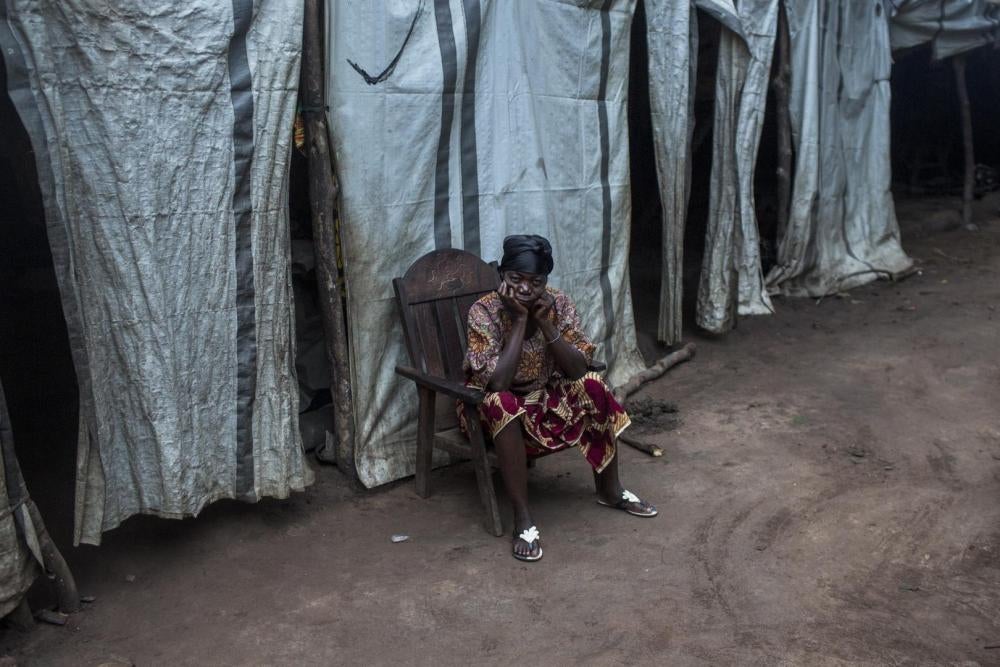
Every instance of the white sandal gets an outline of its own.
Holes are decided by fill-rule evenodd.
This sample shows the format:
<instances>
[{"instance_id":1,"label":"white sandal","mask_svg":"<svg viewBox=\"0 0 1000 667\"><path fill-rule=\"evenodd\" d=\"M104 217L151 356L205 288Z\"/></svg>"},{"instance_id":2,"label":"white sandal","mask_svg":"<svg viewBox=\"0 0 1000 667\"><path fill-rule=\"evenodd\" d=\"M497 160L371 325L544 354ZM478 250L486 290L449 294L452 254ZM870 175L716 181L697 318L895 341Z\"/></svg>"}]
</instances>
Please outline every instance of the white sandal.
<instances>
[{"instance_id":1,"label":"white sandal","mask_svg":"<svg viewBox=\"0 0 1000 667\"><path fill-rule=\"evenodd\" d=\"M527 543L532 550L539 539L540 535L536 526L533 525L519 534L517 538ZM512 545L512 554L516 559L527 562L532 562L541 560L543 553L539 544L537 556L521 555L514 551Z\"/></svg>"},{"instance_id":2,"label":"white sandal","mask_svg":"<svg viewBox=\"0 0 1000 667\"><path fill-rule=\"evenodd\" d=\"M658 514L658 510L653 505L641 500L638 496L627 490L623 490L622 495L622 499L616 503L610 503L599 497L597 502L601 505L625 511L631 515L644 518L649 518L654 517ZM629 506L638 505L641 509L636 511Z\"/></svg>"}]
</instances>

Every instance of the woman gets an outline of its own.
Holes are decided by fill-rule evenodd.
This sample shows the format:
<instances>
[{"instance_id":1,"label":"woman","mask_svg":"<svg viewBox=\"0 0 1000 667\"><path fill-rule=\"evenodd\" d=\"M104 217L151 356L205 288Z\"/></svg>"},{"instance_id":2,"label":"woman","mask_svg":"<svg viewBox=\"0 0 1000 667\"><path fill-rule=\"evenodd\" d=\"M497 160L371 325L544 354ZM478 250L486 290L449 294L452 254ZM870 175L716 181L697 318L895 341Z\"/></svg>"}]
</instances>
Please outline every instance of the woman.
<instances>
[{"instance_id":1,"label":"woman","mask_svg":"<svg viewBox=\"0 0 1000 667\"><path fill-rule=\"evenodd\" d=\"M498 290L482 297L471 307L468 320L468 349L465 361L466 383L487 392L478 414L494 443L503 480L514 510L515 529L512 550L515 558L533 562L543 557L538 531L530 516L527 498L526 457L536 457L571 447L578 447L593 468L599 503L642 517L654 517L658 510L622 487L619 477L616 437L631 421L600 376L588 370L595 346L584 335L574 303L559 290L547 287L547 278L553 268L551 246L545 238L531 234L506 237L499 269L502 281ZM464 429L467 416L460 413Z\"/></svg>"}]
</instances>

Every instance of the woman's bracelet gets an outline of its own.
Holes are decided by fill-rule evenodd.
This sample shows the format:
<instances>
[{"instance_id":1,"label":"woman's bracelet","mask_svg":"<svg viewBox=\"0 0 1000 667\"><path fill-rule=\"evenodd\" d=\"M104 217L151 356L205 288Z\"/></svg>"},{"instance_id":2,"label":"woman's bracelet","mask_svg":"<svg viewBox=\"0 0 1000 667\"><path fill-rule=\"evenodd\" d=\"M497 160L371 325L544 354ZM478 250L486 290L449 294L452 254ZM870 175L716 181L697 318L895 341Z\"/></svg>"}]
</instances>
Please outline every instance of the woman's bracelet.
<instances>
[{"instance_id":1,"label":"woman's bracelet","mask_svg":"<svg viewBox=\"0 0 1000 667\"><path fill-rule=\"evenodd\" d=\"M557 333L555 337L554 336L552 340L549 340L545 341L546 346L550 345L554 343L561 338L561 333Z\"/></svg>"}]
</instances>

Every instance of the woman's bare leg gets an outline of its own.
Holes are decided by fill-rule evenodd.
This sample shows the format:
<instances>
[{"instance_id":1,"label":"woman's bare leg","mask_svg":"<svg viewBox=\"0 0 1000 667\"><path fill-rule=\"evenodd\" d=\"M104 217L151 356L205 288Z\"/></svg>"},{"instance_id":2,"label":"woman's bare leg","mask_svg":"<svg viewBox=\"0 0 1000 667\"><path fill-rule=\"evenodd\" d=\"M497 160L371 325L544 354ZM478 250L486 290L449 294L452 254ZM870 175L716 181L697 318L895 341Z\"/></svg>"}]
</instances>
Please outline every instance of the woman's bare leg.
<instances>
[{"instance_id":1,"label":"woman's bare leg","mask_svg":"<svg viewBox=\"0 0 1000 667\"><path fill-rule=\"evenodd\" d=\"M494 444L503 481L514 512L515 536L533 525L528 508L527 471L523 429L519 421L515 419L493 437ZM522 539L515 537L513 550L519 555L529 557L537 556L540 547L536 541L534 548Z\"/></svg>"},{"instance_id":2,"label":"woman's bare leg","mask_svg":"<svg viewBox=\"0 0 1000 667\"><path fill-rule=\"evenodd\" d=\"M622 494L624 489L620 482L619 471L619 456L617 450L614 456L601 473L594 472L595 488L598 495L604 500L612 504L619 502L622 498Z\"/></svg>"},{"instance_id":3,"label":"woman's bare leg","mask_svg":"<svg viewBox=\"0 0 1000 667\"><path fill-rule=\"evenodd\" d=\"M619 476L619 454L616 449L615 455L601 473L594 472L595 488L599 498L609 505L623 509L634 515L643 516L656 516L656 507L632 495L625 497L625 489L622 485Z\"/></svg>"}]
</instances>

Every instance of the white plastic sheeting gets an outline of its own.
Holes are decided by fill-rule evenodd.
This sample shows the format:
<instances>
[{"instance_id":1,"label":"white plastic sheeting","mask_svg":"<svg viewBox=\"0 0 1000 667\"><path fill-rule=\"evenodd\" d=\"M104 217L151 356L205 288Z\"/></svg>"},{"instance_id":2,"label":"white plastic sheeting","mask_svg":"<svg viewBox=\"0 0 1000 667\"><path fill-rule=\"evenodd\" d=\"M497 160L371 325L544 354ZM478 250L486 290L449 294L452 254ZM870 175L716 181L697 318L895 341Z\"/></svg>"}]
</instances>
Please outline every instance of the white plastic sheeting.
<instances>
[{"instance_id":1,"label":"white plastic sheeting","mask_svg":"<svg viewBox=\"0 0 1000 667\"><path fill-rule=\"evenodd\" d=\"M697 8L724 26L725 39L745 41L743 20L731 0L697 0L690 2L667 0L645 0L647 19L647 41L650 106L660 200L662 207L662 261L657 339L667 344L680 342L682 335L683 268L683 247L690 191L691 143L695 120L694 115L695 84L697 73L698 37ZM735 198L738 178L733 167L715 180L727 180L731 198ZM715 248L717 261L733 264L734 260L732 249ZM720 110L721 122L727 122L726 111L733 112L740 105L732 104ZM737 160L745 162L754 158L729 153L730 166ZM728 225L721 217L722 213L716 208L715 220L722 225ZM720 241L728 241L728 234L721 234ZM731 84L727 78L727 85L741 87L741 83ZM736 275L727 271L725 280ZM766 302L767 294L762 292L762 301ZM718 294L713 285L708 291ZM733 45L730 50L741 48Z\"/></svg>"},{"instance_id":2,"label":"white plastic sheeting","mask_svg":"<svg viewBox=\"0 0 1000 667\"><path fill-rule=\"evenodd\" d=\"M986 0L893 0L890 35L893 49L905 49L931 41L934 59L941 59L995 42L1000 38L1000 2Z\"/></svg>"},{"instance_id":3,"label":"white plastic sheeting","mask_svg":"<svg viewBox=\"0 0 1000 667\"><path fill-rule=\"evenodd\" d=\"M680 341L682 336L683 260L684 236L690 189L690 167L692 134L694 127L694 101L698 45L697 15L693 3L670 0L645 0L647 23L648 71L650 107L659 192L662 208L662 261L657 338L670 345Z\"/></svg>"},{"instance_id":4,"label":"white plastic sheeting","mask_svg":"<svg viewBox=\"0 0 1000 667\"><path fill-rule=\"evenodd\" d=\"M888 13L880 0L861 2L854 0L786 0L790 28L792 73L790 107L796 163L788 229L778 246L778 262L766 279L772 291L795 296L820 296L859 285L909 269L912 262L902 250L890 187L890 88L891 50L889 42Z\"/></svg>"},{"instance_id":5,"label":"white plastic sheeting","mask_svg":"<svg viewBox=\"0 0 1000 667\"><path fill-rule=\"evenodd\" d=\"M769 314L774 311L763 281L757 220L754 203L754 175L763 124L777 24L779 0L739 0L736 5L743 37L729 29L721 30L715 92L715 110L708 224L698 297L696 323L714 334L734 328L737 315Z\"/></svg>"},{"instance_id":6,"label":"white plastic sheeting","mask_svg":"<svg viewBox=\"0 0 1000 667\"><path fill-rule=\"evenodd\" d=\"M174 518L197 513L208 503L221 498L284 497L312 481L298 436L286 194L292 121L296 102L302 27L300 4L276 0L190 1L146 0L142 2L3 0L0 28L10 92L32 140L39 169L48 227L80 389L80 424L76 540L98 544L101 534L136 512Z\"/></svg>"},{"instance_id":7,"label":"white plastic sheeting","mask_svg":"<svg viewBox=\"0 0 1000 667\"><path fill-rule=\"evenodd\" d=\"M368 487L413 474L416 394L412 383L395 377L394 366L406 360L391 284L416 258L438 247L461 247L491 260L499 257L503 238L510 233L539 233L551 239L557 264L551 282L567 290L576 301L587 330L598 344L597 358L608 362L611 382L620 382L642 368L636 345L627 267L630 211L626 100L630 30L634 0L597 0L574 2L511 2L507 0L387 0L383 2L328 2L329 112L341 187L356 430L356 463L361 481Z\"/></svg>"}]
</instances>

